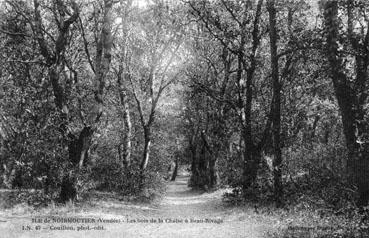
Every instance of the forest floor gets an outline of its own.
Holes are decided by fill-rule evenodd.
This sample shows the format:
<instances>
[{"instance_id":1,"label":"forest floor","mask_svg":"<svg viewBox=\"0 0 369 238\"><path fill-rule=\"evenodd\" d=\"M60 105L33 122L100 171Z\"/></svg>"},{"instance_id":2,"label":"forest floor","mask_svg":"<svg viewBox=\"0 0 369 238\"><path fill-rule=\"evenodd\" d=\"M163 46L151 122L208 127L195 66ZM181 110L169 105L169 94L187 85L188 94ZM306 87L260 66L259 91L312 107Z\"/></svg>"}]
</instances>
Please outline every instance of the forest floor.
<instances>
[{"instance_id":1,"label":"forest floor","mask_svg":"<svg viewBox=\"0 0 369 238\"><path fill-rule=\"evenodd\" d=\"M244 237L248 238L271 237L268 234L279 221L258 215L250 208L229 206L222 202L222 190L207 193L192 190L187 186L188 176L180 176L173 182L169 182L166 194L161 200L155 203L140 203L124 202L114 199L99 199L87 205L79 206L70 204L63 207L45 208L37 211L31 210L25 212L24 207L15 207L10 210L0 211L0 237L51 237L55 238L64 237L125 237L129 238L144 237L166 237L170 238L183 237ZM53 221L52 218L62 219L71 217L86 218L93 218L96 222L92 223L60 223L60 221ZM115 219L116 223L97 222L100 219ZM40 218L42 222L36 223L31 221L36 218ZM67 226L73 230L66 230Z\"/></svg>"},{"instance_id":2,"label":"forest floor","mask_svg":"<svg viewBox=\"0 0 369 238\"><path fill-rule=\"evenodd\" d=\"M276 209L273 204L269 204L262 200L255 203L248 202L241 205L232 205L223 201L223 195L228 189L220 189L216 191L206 192L193 190L188 187L189 174L182 174L173 182L168 182L166 192L161 198L151 202L135 201L129 201L111 193L95 192L87 199L80 202L63 205L50 204L46 207L36 208L23 203L4 209L0 208L0 238L23 238L36 237L44 238L79 237L113 237L132 238L145 237L150 238L161 237L166 238L203 237L220 238L226 237L259 238L296 237L342 237L333 235L345 233L344 227L354 227L352 221L344 216L322 215L322 209L313 209L304 203L283 209ZM4 199L5 190L0 190L0 207L7 207L3 205L12 202ZM79 218L79 220L66 222L62 219L72 219ZM80 221L81 219L91 219L87 222ZM359 237L369 237L367 233Z\"/></svg>"}]
</instances>

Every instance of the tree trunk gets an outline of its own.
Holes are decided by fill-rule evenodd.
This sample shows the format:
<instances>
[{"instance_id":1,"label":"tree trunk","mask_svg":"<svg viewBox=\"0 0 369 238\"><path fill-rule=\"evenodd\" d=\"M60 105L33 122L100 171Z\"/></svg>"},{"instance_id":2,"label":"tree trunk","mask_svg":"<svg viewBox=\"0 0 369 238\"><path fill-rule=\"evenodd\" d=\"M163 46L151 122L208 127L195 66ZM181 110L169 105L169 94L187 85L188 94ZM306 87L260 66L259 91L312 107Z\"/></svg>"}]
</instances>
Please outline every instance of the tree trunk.
<instances>
[{"instance_id":1,"label":"tree trunk","mask_svg":"<svg viewBox=\"0 0 369 238\"><path fill-rule=\"evenodd\" d=\"M191 168L191 174L189 186L192 187L197 187L198 185L199 178L200 174L199 167L199 160L197 152L197 147L194 143L194 141L191 141L190 143L191 155L192 159Z\"/></svg>"},{"instance_id":2,"label":"tree trunk","mask_svg":"<svg viewBox=\"0 0 369 238\"><path fill-rule=\"evenodd\" d=\"M122 107L123 111L123 119L124 131L122 137L122 144L118 146L120 147L118 149L120 154L119 154L121 161L121 162L125 168L129 167L131 158L131 145L132 129L132 125L130 115L130 110L129 103L127 95L127 89L125 85L129 79L127 78L122 64L119 64L119 69L117 75L117 81L119 93L120 103ZM122 60L124 64L125 59L124 57ZM125 52L125 50L122 51Z\"/></svg>"},{"instance_id":3,"label":"tree trunk","mask_svg":"<svg viewBox=\"0 0 369 238\"><path fill-rule=\"evenodd\" d=\"M126 130L125 136L124 134L123 137L123 163L125 167L129 167L131 159L131 148L132 126L131 122L129 109L128 104L129 103L125 102L123 118L124 123Z\"/></svg>"},{"instance_id":4,"label":"tree trunk","mask_svg":"<svg viewBox=\"0 0 369 238\"><path fill-rule=\"evenodd\" d=\"M76 185L77 179L76 177L79 170L87 163L88 159L88 151L90 147L93 133L93 129L90 127L84 127L77 138L73 135L69 135L70 137L70 142L68 147L69 153L69 160L72 164L71 172L63 177L59 198L61 202L66 202L70 200L74 200L77 195L77 190Z\"/></svg>"},{"instance_id":5,"label":"tree trunk","mask_svg":"<svg viewBox=\"0 0 369 238\"><path fill-rule=\"evenodd\" d=\"M272 123L273 138L274 156L273 164L274 186L274 197L277 207L280 207L282 204L283 186L282 188L282 173L281 169L282 161L281 145L280 140L281 109L281 88L279 80L278 60L277 51L277 41L276 18L276 10L274 4L274 0L268 0L267 4L267 8L269 13L269 31L270 41L271 63L271 67L272 71L271 75L273 88Z\"/></svg>"},{"instance_id":6,"label":"tree trunk","mask_svg":"<svg viewBox=\"0 0 369 238\"><path fill-rule=\"evenodd\" d=\"M147 166L149 159L150 152L151 138L151 133L149 125L144 128L144 146L143 155L140 167L141 173L143 174L147 167Z\"/></svg>"},{"instance_id":7,"label":"tree trunk","mask_svg":"<svg viewBox=\"0 0 369 238\"><path fill-rule=\"evenodd\" d=\"M190 180L190 186L196 188L207 189L209 183L208 168L208 157L206 153L206 149L204 144L203 143L199 145L194 147L193 146L192 155L192 161L191 172L192 172ZM203 140L200 141L203 142Z\"/></svg>"},{"instance_id":8,"label":"tree trunk","mask_svg":"<svg viewBox=\"0 0 369 238\"><path fill-rule=\"evenodd\" d=\"M199 188L207 190L208 188L209 181L208 172L208 156L206 152L206 148L204 144L202 144L202 145L198 159L198 168L199 174L197 182Z\"/></svg>"},{"instance_id":9,"label":"tree trunk","mask_svg":"<svg viewBox=\"0 0 369 238\"><path fill-rule=\"evenodd\" d=\"M209 182L208 187L212 189L217 187L219 182L219 178L217 166L217 161L216 157L211 157L209 160Z\"/></svg>"},{"instance_id":10,"label":"tree trunk","mask_svg":"<svg viewBox=\"0 0 369 238\"><path fill-rule=\"evenodd\" d=\"M70 135L70 141L68 149L69 149L69 159L74 165L78 165L79 169L83 167L83 165L87 163L88 157L88 150L90 146L92 138L93 132L93 131L91 127L84 127L77 138L73 135Z\"/></svg>"},{"instance_id":11,"label":"tree trunk","mask_svg":"<svg viewBox=\"0 0 369 238\"><path fill-rule=\"evenodd\" d=\"M342 122L345 136L348 153L348 160L347 164L350 177L357 185L359 197L357 202L358 206L366 206L369 201L369 144L367 141L369 127L368 122L364 120L365 111L363 108L363 95L365 99L367 97L363 91L366 87L362 86L361 82L367 80L367 65L368 51L364 50L366 54L364 64L366 67L362 67L362 59L356 58L356 62L357 76L356 81L357 85L361 85L356 88L350 81L344 71L345 67L344 61L339 50L338 42L340 25L338 15L338 1L327 1L322 4L324 4L324 20L326 31L327 55L331 70L331 75L335 93L341 113ZM348 18L349 25L348 29L350 37L350 17L349 13Z\"/></svg>"},{"instance_id":12,"label":"tree trunk","mask_svg":"<svg viewBox=\"0 0 369 238\"><path fill-rule=\"evenodd\" d=\"M79 16L79 9L78 5L75 1L71 1L72 14L68 11L66 15L66 9L60 1L56 1L57 10L60 18L58 22L57 33L55 43L51 50L44 36L44 32L39 2L34 0L34 26L33 28L40 51L45 60L48 67L48 75L53 89L55 105L60 114L59 129L65 140L69 141L68 149L69 155L69 159L67 163L73 167L71 172L63 177L61 187L60 200L63 202L76 198L76 177L75 172L82 168L88 159L88 151L94 129L99 121L102 114L103 104L103 92L105 85L105 78L108 71L111 60L111 51L113 43L112 30L113 19L111 13L113 1L109 0L104 0L104 14L100 36L96 48L95 73L95 89L94 93L96 104L94 112L94 120L90 122L92 126L85 126L78 137L78 138L70 133L68 126L69 121L68 102L66 95L70 89L60 83L60 78L59 74L64 70L65 51L69 43L69 30L72 24L76 22ZM71 69L76 77L78 73ZM68 18L64 17L69 14Z\"/></svg>"},{"instance_id":13,"label":"tree trunk","mask_svg":"<svg viewBox=\"0 0 369 238\"><path fill-rule=\"evenodd\" d=\"M209 141L203 130L201 133L201 135L204 145L204 149L207 149L204 152L204 162L205 160L208 166L204 167L204 174L205 172L207 178L206 179L207 183L206 184L209 189L214 188L217 186L218 182L218 176L216 164L217 164L217 156L212 147L210 146ZM206 151L208 151L208 156L206 156Z\"/></svg>"},{"instance_id":14,"label":"tree trunk","mask_svg":"<svg viewBox=\"0 0 369 238\"><path fill-rule=\"evenodd\" d=\"M247 147L249 148L244 150L244 159L243 178L242 189L245 197L247 196L246 191L253 185L257 178L257 175L261 158L261 156L256 149L252 147Z\"/></svg>"},{"instance_id":15,"label":"tree trunk","mask_svg":"<svg viewBox=\"0 0 369 238\"><path fill-rule=\"evenodd\" d=\"M178 162L178 157L177 159L176 157L175 162L174 170L171 177L171 181L175 181L176 177L178 173L178 165L179 167Z\"/></svg>"},{"instance_id":16,"label":"tree trunk","mask_svg":"<svg viewBox=\"0 0 369 238\"><path fill-rule=\"evenodd\" d=\"M122 136L122 143L119 147L120 151L121 149L122 161L123 165L125 168L129 167L131 158L131 145L132 129L132 125L130 117L130 112L127 95L126 88L123 87L120 78L120 76L118 76L118 83L120 87L119 92L120 100L121 104L123 107L123 114L124 132Z\"/></svg>"},{"instance_id":17,"label":"tree trunk","mask_svg":"<svg viewBox=\"0 0 369 238\"><path fill-rule=\"evenodd\" d=\"M239 99L242 106L241 114L242 136L245 146L244 151L243 182L242 189L245 197L248 188L253 184L256 179L260 160L261 159L260 154L255 147L253 140L251 125L251 118L253 99L253 79L256 67L256 52L260 42L258 34L259 34L259 23L261 12L263 0L258 0L256 8L255 17L253 24L252 39L252 47L251 52L249 56L250 60L250 65L247 67L244 60L243 50L243 46L245 43L245 36L241 37L241 42L242 50L238 54L238 66L237 79L238 81L242 80L242 74L244 67L246 71L246 87L241 87L246 98L245 103L243 99Z\"/></svg>"},{"instance_id":18,"label":"tree trunk","mask_svg":"<svg viewBox=\"0 0 369 238\"><path fill-rule=\"evenodd\" d=\"M60 191L59 198L60 202L65 203L69 201L73 201L76 198L77 194L76 184L76 180L75 176L71 173L69 173L63 177L61 185L61 193Z\"/></svg>"}]
</instances>

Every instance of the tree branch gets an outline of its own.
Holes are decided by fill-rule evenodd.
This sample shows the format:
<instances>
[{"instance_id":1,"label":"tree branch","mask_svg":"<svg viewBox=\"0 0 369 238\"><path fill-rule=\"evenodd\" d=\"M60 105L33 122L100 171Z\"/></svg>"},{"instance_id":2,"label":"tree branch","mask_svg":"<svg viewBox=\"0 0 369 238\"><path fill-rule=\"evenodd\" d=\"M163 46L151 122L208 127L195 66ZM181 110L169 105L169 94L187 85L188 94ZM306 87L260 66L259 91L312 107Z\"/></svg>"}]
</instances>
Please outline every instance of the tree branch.
<instances>
[{"instance_id":1,"label":"tree branch","mask_svg":"<svg viewBox=\"0 0 369 238\"><path fill-rule=\"evenodd\" d=\"M94 73L95 73L94 63L93 65L93 63L89 52L87 38L86 40L83 24L81 19L79 16L79 19L81 30L84 46L85 51L87 58L88 61L91 68Z\"/></svg>"}]
</instances>

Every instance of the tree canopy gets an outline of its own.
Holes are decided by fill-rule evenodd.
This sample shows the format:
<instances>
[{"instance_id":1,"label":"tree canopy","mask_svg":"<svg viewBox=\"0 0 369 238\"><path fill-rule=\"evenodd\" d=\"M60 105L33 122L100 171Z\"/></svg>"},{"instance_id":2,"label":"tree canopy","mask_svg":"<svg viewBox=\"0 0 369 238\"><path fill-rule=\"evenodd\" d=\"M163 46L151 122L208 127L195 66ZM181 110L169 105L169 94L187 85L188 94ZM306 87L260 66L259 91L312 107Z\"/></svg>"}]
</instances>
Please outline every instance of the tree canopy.
<instances>
[{"instance_id":1,"label":"tree canopy","mask_svg":"<svg viewBox=\"0 0 369 238\"><path fill-rule=\"evenodd\" d=\"M299 192L312 191L336 208L350 202L359 207L367 207L369 200L369 106L368 98L369 32L368 3L364 1L312 1L268 0L246 1L215 0L151 1L119 0L0 1L0 157L3 187L34 187L42 190L45 197L62 202L78 199L79 195L92 189L118 191L124 194L154 193L164 188L164 178L168 178L168 171L178 170L178 166L187 166L191 173L190 186L210 191L223 186L233 188L232 194L243 199L266 197L282 207Z\"/></svg>"}]
</instances>

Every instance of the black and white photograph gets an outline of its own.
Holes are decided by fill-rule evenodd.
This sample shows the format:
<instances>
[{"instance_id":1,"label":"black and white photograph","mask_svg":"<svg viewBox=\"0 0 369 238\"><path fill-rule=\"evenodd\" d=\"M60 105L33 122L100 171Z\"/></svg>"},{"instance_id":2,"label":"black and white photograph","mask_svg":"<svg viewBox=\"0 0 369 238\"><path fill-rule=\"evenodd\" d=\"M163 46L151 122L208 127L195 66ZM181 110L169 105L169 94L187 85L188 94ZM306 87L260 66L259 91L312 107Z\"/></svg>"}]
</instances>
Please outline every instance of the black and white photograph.
<instances>
[{"instance_id":1,"label":"black and white photograph","mask_svg":"<svg viewBox=\"0 0 369 238\"><path fill-rule=\"evenodd\" d=\"M369 238L369 1L365 0L0 0L0 238L295 238Z\"/></svg>"}]
</instances>

